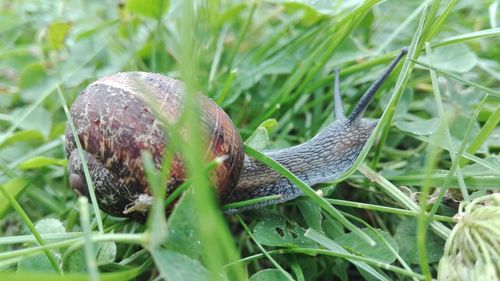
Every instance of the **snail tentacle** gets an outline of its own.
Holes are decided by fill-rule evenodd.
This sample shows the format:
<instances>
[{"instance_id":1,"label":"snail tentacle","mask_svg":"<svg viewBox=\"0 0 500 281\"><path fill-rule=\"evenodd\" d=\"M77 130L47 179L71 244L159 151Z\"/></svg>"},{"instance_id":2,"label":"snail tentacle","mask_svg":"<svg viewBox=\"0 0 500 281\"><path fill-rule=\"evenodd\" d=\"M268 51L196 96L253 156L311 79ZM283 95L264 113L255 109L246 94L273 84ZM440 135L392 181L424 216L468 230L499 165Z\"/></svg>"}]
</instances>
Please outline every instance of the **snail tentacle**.
<instances>
[{"instance_id":1,"label":"snail tentacle","mask_svg":"<svg viewBox=\"0 0 500 281\"><path fill-rule=\"evenodd\" d=\"M340 68L336 68L335 71L335 78L334 89L333 94L334 92L334 99L333 97L334 103L334 112L335 120L341 120L346 118L344 111L342 100L340 92L340 77L339 79L340 73Z\"/></svg>"},{"instance_id":2,"label":"snail tentacle","mask_svg":"<svg viewBox=\"0 0 500 281\"><path fill-rule=\"evenodd\" d=\"M348 118L352 120L361 119L365 110L368 106L376 92L381 87L383 83L392 72L400 60L407 54L408 50L407 48L402 48L401 50L385 70L372 84L366 91L360 99L353 110Z\"/></svg>"}]
</instances>

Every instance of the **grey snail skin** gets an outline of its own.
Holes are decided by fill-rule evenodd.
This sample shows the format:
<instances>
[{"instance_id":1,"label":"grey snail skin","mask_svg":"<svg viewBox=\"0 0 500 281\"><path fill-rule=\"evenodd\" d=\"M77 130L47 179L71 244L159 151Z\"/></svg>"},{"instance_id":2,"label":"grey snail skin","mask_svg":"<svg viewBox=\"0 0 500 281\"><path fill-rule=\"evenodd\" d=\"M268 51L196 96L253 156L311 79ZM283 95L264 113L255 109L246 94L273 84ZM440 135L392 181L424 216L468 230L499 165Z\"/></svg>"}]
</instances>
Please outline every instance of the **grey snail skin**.
<instances>
[{"instance_id":1,"label":"grey snail skin","mask_svg":"<svg viewBox=\"0 0 500 281\"><path fill-rule=\"evenodd\" d=\"M183 84L178 80L158 74L143 72L124 72L101 78L88 86L76 99L70 111L95 190L97 202L101 210L114 216L127 217L142 222L146 220L151 195L144 171L142 153L147 150L152 156L155 167L160 168L169 137L145 101L145 94L157 102L165 119L174 124L178 121L182 112L183 96ZM405 47L363 95L349 116L345 116L340 96L339 83L339 70L335 73L334 104L335 120L310 140L299 145L263 153L288 169L308 185L331 181L350 169L376 126L377 120L363 119L363 114L378 89L408 51ZM280 198L226 211L230 213L288 201L302 195L301 190L271 168L244 153L242 140L228 115L210 99L200 94L195 96L200 108L202 130L208 149L206 156L207 162L222 156L224 160L212 173L212 179L219 202L225 204L271 195L280 195ZM68 124L65 134L65 148L68 159L69 183L77 195L88 196L88 188L74 137ZM167 196L183 183L187 176L181 154L175 153L170 167L170 176L167 182Z\"/></svg>"}]
</instances>

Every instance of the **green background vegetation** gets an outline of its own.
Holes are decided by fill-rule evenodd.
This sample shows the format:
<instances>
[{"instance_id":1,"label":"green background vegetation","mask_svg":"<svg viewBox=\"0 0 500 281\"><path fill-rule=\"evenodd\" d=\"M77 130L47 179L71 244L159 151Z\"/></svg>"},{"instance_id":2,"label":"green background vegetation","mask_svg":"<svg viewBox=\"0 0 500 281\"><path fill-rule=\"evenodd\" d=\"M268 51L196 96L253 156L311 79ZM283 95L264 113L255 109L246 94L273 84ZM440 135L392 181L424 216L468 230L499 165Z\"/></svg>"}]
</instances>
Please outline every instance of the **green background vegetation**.
<instances>
[{"instance_id":1,"label":"green background vegetation","mask_svg":"<svg viewBox=\"0 0 500 281\"><path fill-rule=\"evenodd\" d=\"M219 1L169 1L165 0L81 1L0 1L0 267L2 280L73 280L86 279L121 280L139 278L143 280L273 280L398 280L435 278L445 242L454 224L451 218L457 211L458 202L467 202L500 187L500 128L500 59L498 1ZM221 215L201 161L202 149L193 110L183 121L191 132L186 142L176 141L184 148L192 184L167 220L163 211L164 176L148 166L148 178L156 198L148 224L144 225L99 213L85 198L78 199L69 188L63 136L67 120L63 105L69 106L83 88L100 77L122 71L156 71L185 81L189 93L200 91L213 99L229 114L248 146L247 152L266 161L256 150L289 146L306 141L333 120L332 84L334 68L341 67L341 89L347 112L400 49L408 45L409 54L383 86L365 115L382 120L353 168L338 182L318 186L327 202L315 193L280 205L229 216ZM279 171L277 163L269 164Z\"/></svg>"}]
</instances>

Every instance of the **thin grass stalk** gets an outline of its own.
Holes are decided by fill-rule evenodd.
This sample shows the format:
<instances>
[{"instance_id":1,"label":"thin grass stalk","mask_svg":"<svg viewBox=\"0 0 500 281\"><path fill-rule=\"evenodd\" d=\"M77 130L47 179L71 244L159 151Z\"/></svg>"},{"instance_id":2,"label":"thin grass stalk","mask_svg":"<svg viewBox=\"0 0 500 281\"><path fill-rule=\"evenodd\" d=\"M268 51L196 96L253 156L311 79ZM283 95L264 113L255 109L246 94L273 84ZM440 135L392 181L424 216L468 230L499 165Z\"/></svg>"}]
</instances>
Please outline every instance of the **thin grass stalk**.
<instances>
[{"instance_id":1,"label":"thin grass stalk","mask_svg":"<svg viewBox=\"0 0 500 281\"><path fill-rule=\"evenodd\" d=\"M426 214L427 206L427 202L429 198L431 186L429 180L424 180L423 185L421 189L419 198L420 204L420 213L417 217L417 255L419 264L422 272L426 280L430 281L432 277L428 260L427 254L427 234L428 230L427 219L428 215ZM439 147L431 146L426 156L425 173L428 175L432 174L434 168L437 164L440 153ZM445 130L444 126L441 126L441 130Z\"/></svg>"},{"instance_id":2,"label":"thin grass stalk","mask_svg":"<svg viewBox=\"0 0 500 281\"><path fill-rule=\"evenodd\" d=\"M242 219L239 215L236 215L236 217L242 226L246 233L247 233L257 246L267 259L290 281L294 281L294 280L291 275L280 266L277 262L268 252L258 241L254 236L248 226Z\"/></svg>"},{"instance_id":3,"label":"thin grass stalk","mask_svg":"<svg viewBox=\"0 0 500 281\"><path fill-rule=\"evenodd\" d=\"M451 135L449 126L442 102L442 100L436 74L432 69L430 72L434 95L437 106L441 124L439 125L444 132L444 136L448 144L448 149L452 162L458 162L460 158L460 155L457 156L455 150ZM458 166L456 166L456 171L455 171L458 181L461 192L465 202L470 202L469 195L463 177L461 168ZM425 45L427 55L429 59L430 64L432 64L432 54L430 46L427 42ZM463 143L467 140L464 138Z\"/></svg>"},{"instance_id":4,"label":"thin grass stalk","mask_svg":"<svg viewBox=\"0 0 500 281\"><path fill-rule=\"evenodd\" d=\"M14 197L6 191L3 185L0 185L0 191L7 199L9 203L16 211L35 238L37 243L42 246L47 244L46 243L27 214ZM62 274L58 264L54 255L50 250L44 249L43 251L47 257L52 267L57 274Z\"/></svg>"},{"instance_id":5,"label":"thin grass stalk","mask_svg":"<svg viewBox=\"0 0 500 281\"><path fill-rule=\"evenodd\" d=\"M94 211L99 232L103 233L104 229L100 211L95 192L93 181L89 171L87 161L83 153L83 150L74 122L67 106L67 103L63 94L59 86L56 86L58 95L67 118L73 138L77 148L80 160L84 173L88 191L92 204Z\"/></svg>"},{"instance_id":6,"label":"thin grass stalk","mask_svg":"<svg viewBox=\"0 0 500 281\"><path fill-rule=\"evenodd\" d=\"M97 266L95 247L91 237L92 234L89 222L89 213L88 202L87 198L82 196L83 197L79 197L78 203L80 212L80 223L83 231L84 243L84 252L86 267L87 272L88 270L89 277L91 281L100 281L99 272Z\"/></svg>"}]
</instances>

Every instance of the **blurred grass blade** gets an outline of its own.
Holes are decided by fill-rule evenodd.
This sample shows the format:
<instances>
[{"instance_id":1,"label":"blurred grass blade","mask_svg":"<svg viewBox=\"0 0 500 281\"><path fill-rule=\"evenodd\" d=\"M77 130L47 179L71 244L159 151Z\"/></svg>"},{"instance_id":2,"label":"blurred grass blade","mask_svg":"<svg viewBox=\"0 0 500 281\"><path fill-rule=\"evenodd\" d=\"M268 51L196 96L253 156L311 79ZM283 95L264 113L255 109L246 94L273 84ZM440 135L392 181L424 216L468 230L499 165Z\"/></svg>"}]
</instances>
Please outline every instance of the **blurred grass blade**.
<instances>
[{"instance_id":1,"label":"blurred grass blade","mask_svg":"<svg viewBox=\"0 0 500 281\"><path fill-rule=\"evenodd\" d=\"M9 272L5 271L0 273L0 280L17 281L27 281L31 280L42 281L88 281L89 277L87 273L65 273L64 275L60 275L38 272ZM113 272L101 273L99 277L101 281L131 280L139 276L141 272L137 267L133 269Z\"/></svg>"},{"instance_id":2,"label":"blurred grass blade","mask_svg":"<svg viewBox=\"0 0 500 281\"><path fill-rule=\"evenodd\" d=\"M46 244L42 238L40 234L33 223L24 210L14 197L7 191L13 191L10 189L6 189L6 185L0 185L0 191L10 204L15 210L19 215L24 222L27 227L37 240L38 244L42 246ZM51 251L45 249L43 250L55 272L62 274L58 264L54 255Z\"/></svg>"},{"instance_id":3,"label":"blurred grass blade","mask_svg":"<svg viewBox=\"0 0 500 281\"><path fill-rule=\"evenodd\" d=\"M449 45L454 44L461 43L473 40L482 38L486 38L500 36L500 27L496 27L496 28L487 29L468 33L463 34L446 38L441 40L436 43L431 44L433 48Z\"/></svg>"},{"instance_id":4,"label":"blurred grass blade","mask_svg":"<svg viewBox=\"0 0 500 281\"><path fill-rule=\"evenodd\" d=\"M152 156L148 153L143 153L142 156L146 176L148 180L150 190L152 191L153 199L152 205L149 211L147 224L150 239L149 240L149 250L153 251L160 246L165 239L167 234L167 228L164 203L166 191L166 175L169 175L169 168L166 168L165 174L163 168L159 173L155 168L153 163ZM163 157L167 160L161 165L169 167L171 158L172 157Z\"/></svg>"},{"instance_id":5,"label":"blurred grass blade","mask_svg":"<svg viewBox=\"0 0 500 281\"><path fill-rule=\"evenodd\" d=\"M385 39L383 43L378 47L376 53L382 53L388 45L390 45L399 34L404 32L409 29L409 24L421 13L423 8L428 4L424 1L422 1L422 2L401 24L397 26L387 39Z\"/></svg>"},{"instance_id":6,"label":"blurred grass blade","mask_svg":"<svg viewBox=\"0 0 500 281\"><path fill-rule=\"evenodd\" d=\"M417 216L416 239L418 263L422 273L425 277L425 279L430 281L432 279L431 270L429 265L427 244L428 236L427 214L428 202L431 189L430 176L437 165L442 150L437 146L430 146L427 150L425 157L425 177L420 190L418 199L419 205L419 215ZM447 133L442 131L447 130L447 125L442 119L439 130L441 132L434 134L433 138L437 139L437 142L441 142L440 140ZM442 118L447 118L443 116Z\"/></svg>"},{"instance_id":7,"label":"blurred grass blade","mask_svg":"<svg viewBox=\"0 0 500 281\"><path fill-rule=\"evenodd\" d=\"M17 197L29 185L29 181L25 178L17 177L12 179L5 183L0 187L4 191L0 195L0 219L3 219L6 213L11 206L11 201ZM11 199L3 194L4 192L10 195Z\"/></svg>"},{"instance_id":8,"label":"blurred grass blade","mask_svg":"<svg viewBox=\"0 0 500 281\"><path fill-rule=\"evenodd\" d=\"M457 75L442 69L436 67L425 63L414 59L410 59L415 63L435 71L460 82L462 83L483 91L494 96L498 98L500 98L500 92L494 90L474 82L464 79Z\"/></svg>"},{"instance_id":9,"label":"blurred grass blade","mask_svg":"<svg viewBox=\"0 0 500 281\"><path fill-rule=\"evenodd\" d=\"M450 131L450 128L448 122L448 117L445 113L445 110L443 104L436 73L432 70L430 70L430 73L434 96L438 111L438 115L440 119L440 131L444 132L444 136L448 145L448 149L451 160L458 163L461 155L456 155L456 152ZM466 202L470 202L468 191L463 178L462 171L460 167L456 166L456 171L455 171L458 181L459 186L463 197ZM427 42L425 45L427 55L431 64L432 64L432 52L430 46ZM463 142L467 142L465 137L462 141L462 146L464 146ZM430 170L428 175L432 174ZM471 119L471 123L474 119Z\"/></svg>"},{"instance_id":10,"label":"blurred grass blade","mask_svg":"<svg viewBox=\"0 0 500 281\"><path fill-rule=\"evenodd\" d=\"M476 156L466 152L464 152L462 156L465 158L470 160L482 166L495 173L496 174L500 174L500 167L484 159L482 159ZM430 144L437 145L447 150L449 149L447 145L447 144L437 142L431 138L422 136L413 135L412 137L413 137L420 140Z\"/></svg>"},{"instance_id":11,"label":"blurred grass blade","mask_svg":"<svg viewBox=\"0 0 500 281\"><path fill-rule=\"evenodd\" d=\"M455 172L461 166L459 166L461 158L466 146L466 140L472 130L474 123L478 116L487 98L487 94L481 101L477 108L473 114L465 131L464 134L463 140L457 152L455 157L453 158L451 167L445 180L441 186L439 190L439 194L435 200L431 210L427 219L427 226L434 216L438 209L453 177ZM470 198L467 198L466 202L470 202ZM429 176L427 181L431 185L430 181Z\"/></svg>"},{"instance_id":12,"label":"blurred grass blade","mask_svg":"<svg viewBox=\"0 0 500 281\"><path fill-rule=\"evenodd\" d=\"M427 36L426 37L426 41L431 41L440 30L453 9L453 8L458 0L449 0L448 4L441 14L435 18L434 17L440 7L439 8L440 1L434 0L433 3L434 13L431 12L431 17L429 17L429 32ZM432 25L430 24L431 22L432 20Z\"/></svg>"},{"instance_id":13,"label":"blurred grass blade","mask_svg":"<svg viewBox=\"0 0 500 281\"><path fill-rule=\"evenodd\" d=\"M408 49L408 53L405 59L394 88L393 93L375 129L352 168L346 173L344 178L353 173L357 168L367 154L376 137L379 136L378 144L376 148L375 154L371 162L370 166L375 168L379 161L381 154L389 133L392 120L396 111L396 107L404 92L405 87L414 68L414 64L409 62L409 58L418 57L420 53L419 45L425 29L425 25L428 14L428 5L429 1L425 1L426 5L423 7L422 12L415 34Z\"/></svg>"},{"instance_id":14,"label":"blurred grass blade","mask_svg":"<svg viewBox=\"0 0 500 281\"><path fill-rule=\"evenodd\" d=\"M198 88L197 84L199 56L199 45L197 40L200 33L198 18L198 2L182 1L181 8L181 17L179 23L180 36L182 49L180 55L179 65L182 80L185 84L182 116L181 121L182 128L186 131L185 143L180 148L193 186L195 210L198 216L198 227L203 250L203 258L204 264L210 273L210 278L215 281L226 277L231 280L246 280L246 274L241 266L231 268L228 272L224 271L223 265L233 261L239 259L239 253L236 249L234 240L216 202L215 190L206 171L206 162L204 158L207 150L204 142L206 138L202 133L202 126L199 113L200 109L196 99ZM208 5L216 5L214 2Z\"/></svg>"},{"instance_id":15,"label":"blurred grass blade","mask_svg":"<svg viewBox=\"0 0 500 281\"><path fill-rule=\"evenodd\" d=\"M78 199L80 214L80 221L81 227L83 231L84 237L84 251L85 257L86 269L89 274L90 281L100 281L99 272L97 266L95 246L92 240L92 232L90 227L89 218L89 214L88 201L86 197L82 196Z\"/></svg>"},{"instance_id":16,"label":"blurred grass blade","mask_svg":"<svg viewBox=\"0 0 500 281\"><path fill-rule=\"evenodd\" d=\"M500 103L496 109L484 124L480 130L476 135L469 145L466 151L471 154L475 154L480 147L486 142L488 138L494 131L497 127L500 121ZM462 159L461 165L463 166L467 163L467 159Z\"/></svg>"}]
</instances>

